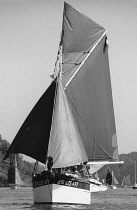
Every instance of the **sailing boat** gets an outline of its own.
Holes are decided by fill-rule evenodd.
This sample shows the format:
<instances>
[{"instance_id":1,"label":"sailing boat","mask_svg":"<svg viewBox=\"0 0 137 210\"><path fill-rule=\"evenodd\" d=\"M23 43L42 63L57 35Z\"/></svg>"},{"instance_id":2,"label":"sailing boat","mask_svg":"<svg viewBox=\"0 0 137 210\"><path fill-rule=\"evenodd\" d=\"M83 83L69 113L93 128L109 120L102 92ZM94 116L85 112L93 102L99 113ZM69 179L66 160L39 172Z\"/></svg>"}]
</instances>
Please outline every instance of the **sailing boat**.
<instances>
[{"instance_id":1,"label":"sailing boat","mask_svg":"<svg viewBox=\"0 0 137 210\"><path fill-rule=\"evenodd\" d=\"M94 179L93 177L89 178L90 184L90 191L93 192L106 191L108 189L107 185L103 184L105 183L100 182L97 172L96 171Z\"/></svg>"},{"instance_id":2,"label":"sailing boat","mask_svg":"<svg viewBox=\"0 0 137 210\"><path fill-rule=\"evenodd\" d=\"M108 169L106 177L106 183L110 188L111 189L117 189L116 184L117 186L118 182L114 175L113 170L111 173L110 169Z\"/></svg>"},{"instance_id":3,"label":"sailing boat","mask_svg":"<svg viewBox=\"0 0 137 210\"><path fill-rule=\"evenodd\" d=\"M130 176L129 174L128 176L124 177L121 185L123 188L126 187L131 187L131 183Z\"/></svg>"},{"instance_id":4,"label":"sailing boat","mask_svg":"<svg viewBox=\"0 0 137 210\"><path fill-rule=\"evenodd\" d=\"M134 161L135 173L135 181L134 182L133 189L137 189L136 176L136 161Z\"/></svg>"},{"instance_id":5,"label":"sailing boat","mask_svg":"<svg viewBox=\"0 0 137 210\"><path fill-rule=\"evenodd\" d=\"M11 187L11 189L20 189L21 186L23 186L23 183L20 177L20 176L17 166L16 155L14 155L14 160L11 160L11 165L13 165L9 167L8 174L8 182Z\"/></svg>"},{"instance_id":6,"label":"sailing boat","mask_svg":"<svg viewBox=\"0 0 137 210\"><path fill-rule=\"evenodd\" d=\"M65 2L64 6L62 30L58 53L54 71L52 76L53 80L51 84L34 107L16 135L4 158L4 161L10 153L21 153L36 159L32 180L33 186L33 195L34 203L54 203L91 204L90 176L89 167L91 172L93 164L98 164L98 169L105 164L114 163L120 163L118 157L118 150L115 123L112 96L108 56L108 45L106 31L103 27L91 20L86 16L81 13ZM45 163L45 169L41 174L37 173L37 168L38 162Z\"/></svg>"}]
</instances>

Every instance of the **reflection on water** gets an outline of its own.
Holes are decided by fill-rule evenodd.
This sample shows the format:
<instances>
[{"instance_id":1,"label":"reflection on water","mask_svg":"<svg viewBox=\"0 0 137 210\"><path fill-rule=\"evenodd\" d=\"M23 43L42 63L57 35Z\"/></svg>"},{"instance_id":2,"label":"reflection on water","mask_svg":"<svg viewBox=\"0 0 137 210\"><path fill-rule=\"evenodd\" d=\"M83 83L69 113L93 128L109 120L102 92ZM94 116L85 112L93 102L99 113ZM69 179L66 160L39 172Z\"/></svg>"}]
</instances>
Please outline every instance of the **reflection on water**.
<instances>
[{"instance_id":1,"label":"reflection on water","mask_svg":"<svg viewBox=\"0 0 137 210\"><path fill-rule=\"evenodd\" d=\"M94 210L136 210L137 208L137 190L135 190L128 188L121 188L114 190L108 190L105 192L101 192L92 194L92 204L90 205L50 205L40 204L34 205L33 203L32 192L32 188L23 188L15 190L13 190L9 188L0 188L0 210L52 210L57 210L55 209L64 210L71 210L80 209L89 210L87 209Z\"/></svg>"}]
</instances>

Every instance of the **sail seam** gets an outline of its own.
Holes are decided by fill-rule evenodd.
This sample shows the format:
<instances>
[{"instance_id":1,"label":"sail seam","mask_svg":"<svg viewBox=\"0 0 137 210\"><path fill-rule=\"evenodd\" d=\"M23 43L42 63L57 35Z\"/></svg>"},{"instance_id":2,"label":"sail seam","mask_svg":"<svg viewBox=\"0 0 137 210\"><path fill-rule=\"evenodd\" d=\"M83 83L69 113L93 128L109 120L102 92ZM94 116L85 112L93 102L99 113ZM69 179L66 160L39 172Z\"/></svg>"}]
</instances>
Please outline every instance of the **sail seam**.
<instances>
[{"instance_id":1,"label":"sail seam","mask_svg":"<svg viewBox=\"0 0 137 210\"><path fill-rule=\"evenodd\" d=\"M87 53L91 53L90 52L89 50L85 51L78 52L74 52L70 53L72 52L66 53L66 52L62 54L67 55L72 55L70 54L74 55L74 54L78 55L79 52L80 56L82 53L82 55Z\"/></svg>"},{"instance_id":2,"label":"sail seam","mask_svg":"<svg viewBox=\"0 0 137 210\"><path fill-rule=\"evenodd\" d=\"M69 58L69 59L63 62L62 65L65 64L65 65L68 64L66 65L70 64L74 64L72 67L67 70L62 72L62 74L64 74L69 71L76 67L77 65L81 65L81 62L70 62L74 59L73 58ZM75 56L75 58L79 58L81 60L84 54L85 55L87 53L89 53L89 51L85 52L79 53L81 54L76 56L78 57Z\"/></svg>"},{"instance_id":3,"label":"sail seam","mask_svg":"<svg viewBox=\"0 0 137 210\"><path fill-rule=\"evenodd\" d=\"M66 88L74 77L82 66L90 55L96 47L101 40L105 35L107 31L106 29L105 32L103 34L95 44L89 52L89 54L87 54L87 55L83 61L82 60L81 64L72 76L66 84L65 87L66 90Z\"/></svg>"}]
</instances>

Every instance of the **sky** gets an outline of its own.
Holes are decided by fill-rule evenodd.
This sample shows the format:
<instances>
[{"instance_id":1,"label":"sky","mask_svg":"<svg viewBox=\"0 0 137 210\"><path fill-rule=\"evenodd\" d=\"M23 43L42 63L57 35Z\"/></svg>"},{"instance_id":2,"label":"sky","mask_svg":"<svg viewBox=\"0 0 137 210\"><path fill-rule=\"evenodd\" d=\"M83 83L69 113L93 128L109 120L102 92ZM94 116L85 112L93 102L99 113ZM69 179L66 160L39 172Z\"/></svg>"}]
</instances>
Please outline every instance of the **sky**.
<instances>
[{"instance_id":1,"label":"sky","mask_svg":"<svg viewBox=\"0 0 137 210\"><path fill-rule=\"evenodd\" d=\"M64 0L0 0L0 133L2 137L11 143L23 122L35 104L47 88L51 81L50 75L53 71L57 55L61 32ZM114 109L118 142L119 150L119 154L137 151L137 39L137 0L131 0L66 0L66 2L70 4L76 9L90 18L102 26L107 30L107 35L109 43L109 59Z\"/></svg>"}]
</instances>

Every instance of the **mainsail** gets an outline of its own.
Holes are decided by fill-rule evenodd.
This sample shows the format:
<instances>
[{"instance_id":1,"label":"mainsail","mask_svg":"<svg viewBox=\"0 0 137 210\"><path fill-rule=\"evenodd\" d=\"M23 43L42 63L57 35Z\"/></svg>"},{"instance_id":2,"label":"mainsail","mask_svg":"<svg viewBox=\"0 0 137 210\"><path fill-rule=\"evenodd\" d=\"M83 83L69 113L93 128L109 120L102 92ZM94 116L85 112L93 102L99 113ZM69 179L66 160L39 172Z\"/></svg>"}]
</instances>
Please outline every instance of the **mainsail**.
<instances>
[{"instance_id":1,"label":"mainsail","mask_svg":"<svg viewBox=\"0 0 137 210\"><path fill-rule=\"evenodd\" d=\"M64 167L70 165L79 164L86 161L118 161L118 150L114 114L112 96L109 65L108 56L108 48L106 30L101 26L91 20L87 17L76 10L71 6L65 2L64 7L62 30L61 40L54 75L54 80L35 106L21 127L4 158L5 160L10 153L21 153L29 156L45 164L46 155L49 154L53 156L54 167ZM61 104L62 108L60 109L58 99L62 99ZM73 162L71 155L70 155L73 150ZM61 77L58 81L57 75ZM66 151L68 147L69 152Z\"/></svg>"},{"instance_id":2,"label":"mainsail","mask_svg":"<svg viewBox=\"0 0 137 210\"><path fill-rule=\"evenodd\" d=\"M63 76L62 74L63 81L66 87L66 92L71 99L71 103L72 111L74 116L89 160L103 160L118 159L117 144L115 123L114 116L112 97L110 78L107 43L106 30L102 27L97 24L84 15L80 13L73 8L69 5L65 4L64 16L63 29L62 39L63 49L63 63L62 68Z\"/></svg>"}]
</instances>

